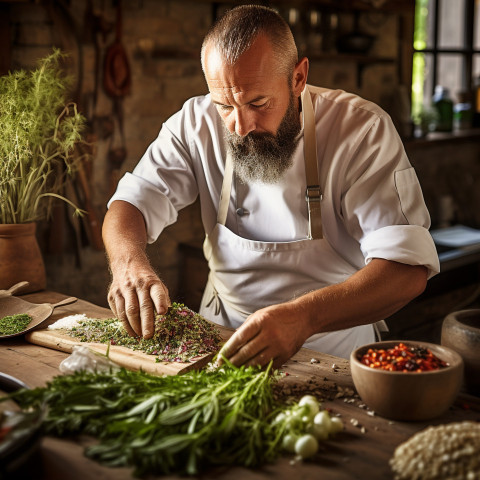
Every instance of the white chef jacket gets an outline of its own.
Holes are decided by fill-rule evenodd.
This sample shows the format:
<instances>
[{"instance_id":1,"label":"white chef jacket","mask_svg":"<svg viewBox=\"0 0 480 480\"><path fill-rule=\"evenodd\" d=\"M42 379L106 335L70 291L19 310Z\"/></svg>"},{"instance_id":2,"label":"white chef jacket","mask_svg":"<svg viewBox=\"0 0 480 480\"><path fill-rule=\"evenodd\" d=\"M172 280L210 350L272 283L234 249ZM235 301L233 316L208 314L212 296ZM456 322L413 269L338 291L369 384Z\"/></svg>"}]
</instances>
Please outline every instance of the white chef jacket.
<instances>
[{"instance_id":1,"label":"white chef jacket","mask_svg":"<svg viewBox=\"0 0 480 480\"><path fill-rule=\"evenodd\" d=\"M434 243L429 232L430 219L416 174L406 155L401 141L389 116L378 106L355 95L339 90L309 87L314 94L312 98L315 112L319 182L322 194L322 219L324 236L339 255L358 270L374 258L381 258L407 264L427 266L429 278L439 272L439 262ZM175 222L179 210L200 198L202 220L207 235L215 226L224 171L226 152L222 121L209 95L190 98L180 111L169 118L132 173L126 173L110 201L121 200L131 203L141 211L146 223L148 243L154 242L165 227ZM274 185L233 183L226 227L240 237L261 241L288 242L306 238L308 230L308 215L305 197L306 184L303 154L303 136L301 132L291 167L280 182Z\"/></svg>"}]
</instances>

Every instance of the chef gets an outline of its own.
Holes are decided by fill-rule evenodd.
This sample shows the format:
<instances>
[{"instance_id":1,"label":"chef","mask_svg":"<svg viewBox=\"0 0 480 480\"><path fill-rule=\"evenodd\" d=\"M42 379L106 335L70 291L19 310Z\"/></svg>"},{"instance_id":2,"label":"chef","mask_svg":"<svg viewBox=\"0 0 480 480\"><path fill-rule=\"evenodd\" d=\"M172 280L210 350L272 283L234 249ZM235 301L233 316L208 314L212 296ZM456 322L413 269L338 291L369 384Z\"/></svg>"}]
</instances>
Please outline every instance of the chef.
<instances>
[{"instance_id":1,"label":"chef","mask_svg":"<svg viewBox=\"0 0 480 480\"><path fill-rule=\"evenodd\" d=\"M316 87L307 84L308 58L299 59L290 28L274 10L254 4L231 9L210 29L203 43L201 61L210 94L189 99L180 110L165 122L160 132L131 174L126 172L110 202L102 230L112 276L108 299L111 309L132 335L152 337L154 312L164 313L170 303L168 290L153 269L145 253L146 244L154 242L165 227L175 222L179 211L199 198L205 234L204 253L211 269L199 312L211 321L237 329L221 352L236 365L267 364L271 359L278 368L303 346L346 358L355 347L374 341L385 319L424 291L428 278L440 271L435 246L429 232L430 220L415 171L410 164L389 116L375 104L343 91Z\"/></svg>"}]
</instances>

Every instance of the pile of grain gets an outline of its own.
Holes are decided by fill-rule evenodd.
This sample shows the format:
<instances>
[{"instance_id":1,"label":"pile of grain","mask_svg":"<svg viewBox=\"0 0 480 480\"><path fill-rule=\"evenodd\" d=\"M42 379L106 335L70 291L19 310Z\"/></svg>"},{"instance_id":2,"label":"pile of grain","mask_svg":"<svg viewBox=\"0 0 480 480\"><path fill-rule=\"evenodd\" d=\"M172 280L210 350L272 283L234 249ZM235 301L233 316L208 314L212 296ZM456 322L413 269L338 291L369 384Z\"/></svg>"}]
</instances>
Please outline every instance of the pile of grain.
<instances>
[{"instance_id":1,"label":"pile of grain","mask_svg":"<svg viewBox=\"0 0 480 480\"><path fill-rule=\"evenodd\" d=\"M431 480L436 479L441 480L445 479L454 480L475 480L480 478L480 423L465 421L428 428L414 435L408 440L397 447L390 462L396 480Z\"/></svg>"}]
</instances>

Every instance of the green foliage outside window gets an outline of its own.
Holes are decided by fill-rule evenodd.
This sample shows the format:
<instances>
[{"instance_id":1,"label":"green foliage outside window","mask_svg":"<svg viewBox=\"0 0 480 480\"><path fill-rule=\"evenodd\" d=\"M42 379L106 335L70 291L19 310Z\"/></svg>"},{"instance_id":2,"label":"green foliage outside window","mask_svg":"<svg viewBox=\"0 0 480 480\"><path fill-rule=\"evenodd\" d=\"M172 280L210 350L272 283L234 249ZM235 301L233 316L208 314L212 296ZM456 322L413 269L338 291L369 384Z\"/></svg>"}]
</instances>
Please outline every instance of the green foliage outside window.
<instances>
[{"instance_id":1,"label":"green foliage outside window","mask_svg":"<svg viewBox=\"0 0 480 480\"><path fill-rule=\"evenodd\" d=\"M413 56L412 91L412 116L415 123L420 123L424 105L425 62L425 54L417 51ZM427 45L427 28L428 6L428 0L416 0L415 11L414 42L414 50L421 50L425 49Z\"/></svg>"}]
</instances>

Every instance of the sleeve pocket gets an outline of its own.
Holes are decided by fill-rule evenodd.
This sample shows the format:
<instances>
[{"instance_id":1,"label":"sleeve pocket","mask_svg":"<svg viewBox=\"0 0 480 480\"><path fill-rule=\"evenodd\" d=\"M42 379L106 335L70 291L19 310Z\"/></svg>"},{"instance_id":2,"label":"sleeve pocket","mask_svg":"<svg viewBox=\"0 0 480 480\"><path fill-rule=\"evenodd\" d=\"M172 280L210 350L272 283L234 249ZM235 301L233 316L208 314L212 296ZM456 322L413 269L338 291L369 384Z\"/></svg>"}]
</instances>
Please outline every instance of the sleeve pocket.
<instances>
[{"instance_id":1,"label":"sleeve pocket","mask_svg":"<svg viewBox=\"0 0 480 480\"><path fill-rule=\"evenodd\" d=\"M418 225L423 226L425 222L425 214L426 208L420 184L414 168L412 167L407 169L395 172L395 183L402 211L409 225Z\"/></svg>"}]
</instances>

